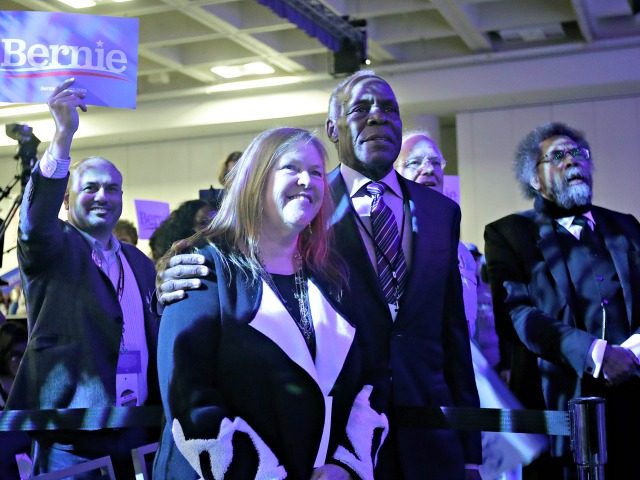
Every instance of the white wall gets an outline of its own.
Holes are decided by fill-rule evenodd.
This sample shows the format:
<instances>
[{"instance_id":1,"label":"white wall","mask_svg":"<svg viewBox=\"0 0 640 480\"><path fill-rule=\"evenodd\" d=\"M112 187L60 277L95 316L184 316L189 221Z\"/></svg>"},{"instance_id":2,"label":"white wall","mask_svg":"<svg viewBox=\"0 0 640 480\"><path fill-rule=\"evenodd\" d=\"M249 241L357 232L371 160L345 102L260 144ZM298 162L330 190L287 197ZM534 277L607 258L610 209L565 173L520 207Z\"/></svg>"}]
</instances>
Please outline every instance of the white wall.
<instances>
[{"instance_id":1,"label":"white wall","mask_svg":"<svg viewBox=\"0 0 640 480\"><path fill-rule=\"evenodd\" d=\"M532 201L524 199L514 178L512 164L516 145L527 133L541 123L552 121L561 121L584 132L591 146L595 165L594 184L594 203L640 217L640 95L607 99L568 103L555 103L539 106L518 107L477 112L461 113L456 116L458 148L458 169L461 181L461 193L463 220L461 236L464 240L476 243L483 249L483 232L485 224L513 212L531 208Z\"/></svg>"}]
</instances>

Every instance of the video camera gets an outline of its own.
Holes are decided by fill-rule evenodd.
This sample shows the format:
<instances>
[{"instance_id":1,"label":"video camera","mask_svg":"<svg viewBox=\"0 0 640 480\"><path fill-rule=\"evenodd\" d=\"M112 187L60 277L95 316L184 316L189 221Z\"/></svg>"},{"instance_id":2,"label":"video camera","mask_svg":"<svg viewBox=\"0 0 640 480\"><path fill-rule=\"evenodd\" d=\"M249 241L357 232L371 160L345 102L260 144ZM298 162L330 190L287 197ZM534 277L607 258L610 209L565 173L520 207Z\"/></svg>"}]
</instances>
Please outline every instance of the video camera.
<instances>
[{"instance_id":1,"label":"video camera","mask_svg":"<svg viewBox=\"0 0 640 480\"><path fill-rule=\"evenodd\" d=\"M23 188L26 186L31 171L37 160L37 151L40 141L33 133L33 128L25 124L14 123L5 125L5 132L8 137L18 141L18 148L14 158L16 160L21 160L22 173L21 174L21 184Z\"/></svg>"}]
</instances>

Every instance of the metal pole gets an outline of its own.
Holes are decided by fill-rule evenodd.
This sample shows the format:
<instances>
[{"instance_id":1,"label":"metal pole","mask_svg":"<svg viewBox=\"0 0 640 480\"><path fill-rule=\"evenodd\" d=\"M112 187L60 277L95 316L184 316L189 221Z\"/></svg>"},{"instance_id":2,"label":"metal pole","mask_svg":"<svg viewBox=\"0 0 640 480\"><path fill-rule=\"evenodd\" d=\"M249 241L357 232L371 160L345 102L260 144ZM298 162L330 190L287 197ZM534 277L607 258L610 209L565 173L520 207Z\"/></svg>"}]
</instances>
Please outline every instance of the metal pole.
<instances>
[{"instance_id":1,"label":"metal pole","mask_svg":"<svg viewBox=\"0 0 640 480\"><path fill-rule=\"evenodd\" d=\"M578 472L579 480L605 480L604 467L607 461L605 422L605 399L597 397L586 397L569 400L569 408L571 423L571 447Z\"/></svg>"}]
</instances>

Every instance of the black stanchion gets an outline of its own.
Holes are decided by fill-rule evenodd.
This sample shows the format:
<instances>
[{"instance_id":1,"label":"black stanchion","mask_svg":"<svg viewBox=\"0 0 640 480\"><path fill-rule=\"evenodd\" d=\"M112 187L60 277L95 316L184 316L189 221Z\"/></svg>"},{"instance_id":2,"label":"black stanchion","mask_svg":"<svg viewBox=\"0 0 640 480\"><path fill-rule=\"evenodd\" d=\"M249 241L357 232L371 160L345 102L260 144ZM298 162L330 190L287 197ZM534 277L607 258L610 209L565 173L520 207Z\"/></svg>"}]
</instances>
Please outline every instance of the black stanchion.
<instances>
[{"instance_id":1,"label":"black stanchion","mask_svg":"<svg viewBox=\"0 0 640 480\"><path fill-rule=\"evenodd\" d=\"M579 480L604 480L605 476L604 469L607 459L605 423L605 399L597 397L586 397L569 400L569 405L571 429L571 445L575 463L577 467Z\"/></svg>"},{"instance_id":2,"label":"black stanchion","mask_svg":"<svg viewBox=\"0 0 640 480\"><path fill-rule=\"evenodd\" d=\"M525 410L454 407L398 407L390 414L396 426L451 429L471 431L529 433L563 436L570 436L571 444L579 480L605 480L604 467L607 461L605 422L605 400L597 397L586 397L569 400L569 411ZM160 406L150 407L96 407L88 409L75 409L7 411L0 411L0 432L6 431L93 430L134 427L158 426L161 422L162 412Z\"/></svg>"}]
</instances>

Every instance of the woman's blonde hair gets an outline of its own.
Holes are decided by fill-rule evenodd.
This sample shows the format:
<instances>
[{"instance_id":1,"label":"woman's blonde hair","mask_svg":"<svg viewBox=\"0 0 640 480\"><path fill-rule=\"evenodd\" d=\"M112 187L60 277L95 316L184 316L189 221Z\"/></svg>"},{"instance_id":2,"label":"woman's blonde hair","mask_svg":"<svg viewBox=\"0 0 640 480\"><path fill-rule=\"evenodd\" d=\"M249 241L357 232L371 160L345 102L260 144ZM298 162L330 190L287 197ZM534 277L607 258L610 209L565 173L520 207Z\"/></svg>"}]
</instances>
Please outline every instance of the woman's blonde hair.
<instances>
[{"instance_id":1,"label":"woman's blonde hair","mask_svg":"<svg viewBox=\"0 0 640 480\"><path fill-rule=\"evenodd\" d=\"M204 240L208 241L221 251L223 260L233 264L248 272L255 279L259 278L262 268L259 250L259 239L264 211L265 190L268 176L282 155L301 144L310 144L318 151L326 165L327 153L323 144L315 135L307 130L296 128L282 127L268 130L258 135L246 149L229 175L227 188L218 211L208 226L179 245L174 245L165 257L165 265L167 260L181 249L198 245ZM336 255L331 245L331 231L329 227L329 220L333 210L333 205L325 174L323 178L324 186L324 195L320 210L308 227L298 237L298 249L306 268L342 287L344 283L345 271L341 261Z\"/></svg>"}]
</instances>

